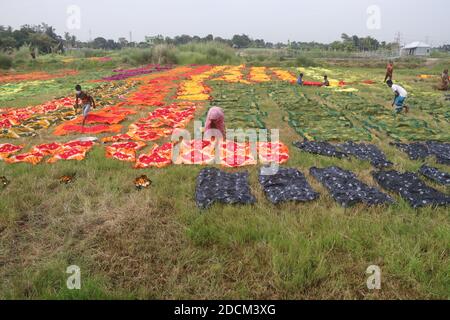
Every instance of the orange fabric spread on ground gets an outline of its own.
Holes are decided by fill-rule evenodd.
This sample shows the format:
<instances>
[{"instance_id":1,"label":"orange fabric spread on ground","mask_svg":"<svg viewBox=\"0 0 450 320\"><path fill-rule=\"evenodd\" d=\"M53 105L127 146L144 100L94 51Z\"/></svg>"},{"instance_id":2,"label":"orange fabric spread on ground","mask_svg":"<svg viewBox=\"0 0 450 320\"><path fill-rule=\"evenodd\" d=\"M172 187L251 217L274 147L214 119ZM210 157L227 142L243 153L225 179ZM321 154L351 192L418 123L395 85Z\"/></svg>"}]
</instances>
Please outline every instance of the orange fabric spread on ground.
<instances>
[{"instance_id":1,"label":"orange fabric spread on ground","mask_svg":"<svg viewBox=\"0 0 450 320\"><path fill-rule=\"evenodd\" d=\"M168 94L178 86L176 82L199 72L194 69L186 67L180 67L164 72L163 74L151 75L141 77L131 78L128 80L145 81L144 85L138 87L137 91L129 95L126 100L128 105L139 106L162 106L166 103L164 101Z\"/></svg>"},{"instance_id":2,"label":"orange fabric spread on ground","mask_svg":"<svg viewBox=\"0 0 450 320\"><path fill-rule=\"evenodd\" d=\"M47 80L59 78L76 75L79 73L75 70L62 70L54 74L50 74L45 72L35 72L20 74L7 73L5 74L0 74L0 83L20 82L25 81Z\"/></svg>"},{"instance_id":3,"label":"orange fabric spread on ground","mask_svg":"<svg viewBox=\"0 0 450 320\"><path fill-rule=\"evenodd\" d=\"M122 103L115 106L103 108L102 110L90 112L86 119L85 126L82 126L83 116L80 116L75 119L65 122L55 128L54 135L60 136L72 133L89 133L94 134L108 132L120 132L122 126L116 124L125 120L128 115L137 113L136 111L121 107ZM99 125L87 126L86 125L97 123Z\"/></svg>"},{"instance_id":4,"label":"orange fabric spread on ground","mask_svg":"<svg viewBox=\"0 0 450 320\"><path fill-rule=\"evenodd\" d=\"M102 139L103 142L120 141L132 140L139 141L154 141L164 137L170 136L173 132L175 128L183 128L193 119L196 108L194 104L186 102L181 103L176 103L163 107L157 109L150 113L148 117L140 119L129 126L129 130L124 136L123 134L116 136Z\"/></svg>"}]
</instances>

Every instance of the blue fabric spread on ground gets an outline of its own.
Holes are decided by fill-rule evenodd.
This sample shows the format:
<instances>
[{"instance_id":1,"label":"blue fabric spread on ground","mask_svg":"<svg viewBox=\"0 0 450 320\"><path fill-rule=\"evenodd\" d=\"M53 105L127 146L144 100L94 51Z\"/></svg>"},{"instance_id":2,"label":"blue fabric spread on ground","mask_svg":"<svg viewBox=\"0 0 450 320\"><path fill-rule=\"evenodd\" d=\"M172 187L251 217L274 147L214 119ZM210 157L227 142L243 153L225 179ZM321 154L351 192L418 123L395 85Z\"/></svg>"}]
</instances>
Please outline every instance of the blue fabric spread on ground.
<instances>
[{"instance_id":1,"label":"blue fabric spread on ground","mask_svg":"<svg viewBox=\"0 0 450 320\"><path fill-rule=\"evenodd\" d=\"M207 208L215 202L219 202L227 204L251 204L256 202L255 198L251 193L248 180L249 175L247 171L235 173L230 173L224 172L215 168L205 168L200 173L197 179L195 199L196 199L197 206L203 209Z\"/></svg>"},{"instance_id":2,"label":"blue fabric spread on ground","mask_svg":"<svg viewBox=\"0 0 450 320\"><path fill-rule=\"evenodd\" d=\"M387 160L385 154L377 147L375 145L362 143L358 144L350 141L345 143L337 146L349 155L352 155L356 157L361 160L368 160L375 167L379 169L389 167L393 165L393 163Z\"/></svg>"},{"instance_id":3,"label":"blue fabric spread on ground","mask_svg":"<svg viewBox=\"0 0 450 320\"><path fill-rule=\"evenodd\" d=\"M407 154L411 160L423 160L430 156L436 156L437 162L443 164L450 165L450 143L445 143L433 141L428 141L423 143L419 142L409 144L397 143L390 143L395 146Z\"/></svg>"},{"instance_id":4,"label":"blue fabric spread on ground","mask_svg":"<svg viewBox=\"0 0 450 320\"><path fill-rule=\"evenodd\" d=\"M369 186L357 179L355 175L352 172L344 170L338 167L330 167L322 169L313 167L310 170L311 175L324 185L330 192L333 198L341 205L345 207L351 206L357 203L364 203L368 205L373 205L393 203L394 202L392 198L373 187Z\"/></svg>"},{"instance_id":5,"label":"blue fabric spread on ground","mask_svg":"<svg viewBox=\"0 0 450 320\"><path fill-rule=\"evenodd\" d=\"M296 201L305 202L314 200L320 195L316 192L315 192L307 181L303 173L293 168L279 168L275 174L271 175L264 175L260 173L259 177L259 181L269 201L275 204L286 201Z\"/></svg>"},{"instance_id":6,"label":"blue fabric spread on ground","mask_svg":"<svg viewBox=\"0 0 450 320\"><path fill-rule=\"evenodd\" d=\"M422 166L419 171L422 175L440 184L445 185L450 185L450 173L440 171L439 169L425 165L422 165Z\"/></svg>"},{"instance_id":7,"label":"blue fabric spread on ground","mask_svg":"<svg viewBox=\"0 0 450 320\"><path fill-rule=\"evenodd\" d=\"M401 173L393 170L391 171L384 171L371 173L375 179L383 188L400 194L402 198L409 202L412 207L416 208L431 205L442 206L450 204L450 197L427 185L421 181L417 174L411 172Z\"/></svg>"},{"instance_id":8,"label":"blue fabric spread on ground","mask_svg":"<svg viewBox=\"0 0 450 320\"><path fill-rule=\"evenodd\" d=\"M337 147L327 142L304 141L302 142L295 142L294 145L295 146L300 149L304 151L309 153L332 157L343 158L347 156L344 152L339 151Z\"/></svg>"}]
</instances>

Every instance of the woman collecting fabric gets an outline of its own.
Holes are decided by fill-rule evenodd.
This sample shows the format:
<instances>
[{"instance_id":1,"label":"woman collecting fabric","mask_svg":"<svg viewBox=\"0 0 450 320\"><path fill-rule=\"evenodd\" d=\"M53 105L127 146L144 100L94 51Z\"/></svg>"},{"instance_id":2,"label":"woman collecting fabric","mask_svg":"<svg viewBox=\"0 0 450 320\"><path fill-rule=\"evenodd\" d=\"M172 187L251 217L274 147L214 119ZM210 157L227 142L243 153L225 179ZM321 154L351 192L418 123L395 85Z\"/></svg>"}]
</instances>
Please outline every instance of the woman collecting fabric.
<instances>
[{"instance_id":1,"label":"woman collecting fabric","mask_svg":"<svg viewBox=\"0 0 450 320\"><path fill-rule=\"evenodd\" d=\"M206 120L205 127L205 135L207 136L212 135L210 136L215 136L214 132L210 132L208 135L208 131L212 130L213 129L217 130L221 133L222 137L222 139L226 139L225 126L225 117L222 108L215 106L209 109Z\"/></svg>"}]
</instances>

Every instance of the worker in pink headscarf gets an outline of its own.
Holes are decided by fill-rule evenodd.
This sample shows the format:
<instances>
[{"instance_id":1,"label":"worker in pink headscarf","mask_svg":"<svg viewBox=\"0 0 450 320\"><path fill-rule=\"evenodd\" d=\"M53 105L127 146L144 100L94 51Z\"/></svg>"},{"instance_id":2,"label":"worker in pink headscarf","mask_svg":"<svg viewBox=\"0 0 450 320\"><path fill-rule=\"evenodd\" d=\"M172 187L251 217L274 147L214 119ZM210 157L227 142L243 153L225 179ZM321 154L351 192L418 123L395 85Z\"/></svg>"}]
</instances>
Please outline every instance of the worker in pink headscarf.
<instances>
[{"instance_id":1,"label":"worker in pink headscarf","mask_svg":"<svg viewBox=\"0 0 450 320\"><path fill-rule=\"evenodd\" d=\"M210 108L207 115L205 126L205 134L211 129L215 129L221 132L223 138L225 139L226 135L225 132L224 113L222 109L219 107L215 106L211 108Z\"/></svg>"}]
</instances>

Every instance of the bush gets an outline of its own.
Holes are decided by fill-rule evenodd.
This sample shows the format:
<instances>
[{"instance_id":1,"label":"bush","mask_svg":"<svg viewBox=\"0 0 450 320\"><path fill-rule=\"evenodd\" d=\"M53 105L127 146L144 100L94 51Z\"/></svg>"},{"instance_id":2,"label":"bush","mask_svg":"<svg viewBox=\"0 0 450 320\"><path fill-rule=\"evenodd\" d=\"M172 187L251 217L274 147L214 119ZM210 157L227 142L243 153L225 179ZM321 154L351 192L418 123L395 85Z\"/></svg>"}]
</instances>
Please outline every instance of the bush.
<instances>
[{"instance_id":1,"label":"bush","mask_svg":"<svg viewBox=\"0 0 450 320\"><path fill-rule=\"evenodd\" d=\"M13 62L15 66L17 66L27 64L32 60L31 53L31 49L29 45L22 45L16 52L15 50Z\"/></svg>"},{"instance_id":2,"label":"bush","mask_svg":"<svg viewBox=\"0 0 450 320\"><path fill-rule=\"evenodd\" d=\"M13 60L12 57L4 53L1 53L0 51L0 69L9 69L11 68L13 64Z\"/></svg>"}]
</instances>

